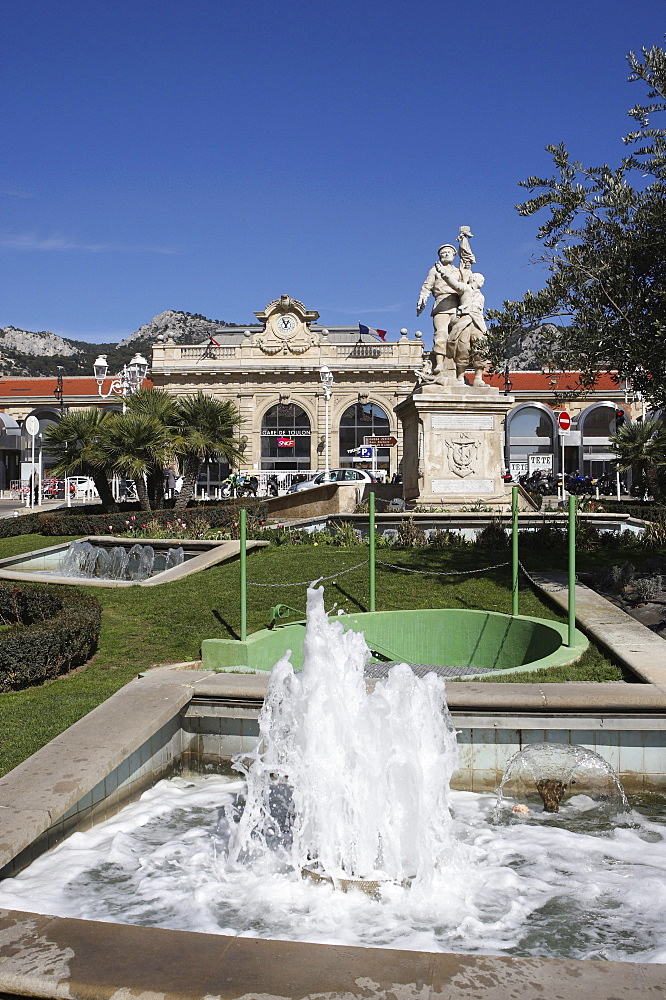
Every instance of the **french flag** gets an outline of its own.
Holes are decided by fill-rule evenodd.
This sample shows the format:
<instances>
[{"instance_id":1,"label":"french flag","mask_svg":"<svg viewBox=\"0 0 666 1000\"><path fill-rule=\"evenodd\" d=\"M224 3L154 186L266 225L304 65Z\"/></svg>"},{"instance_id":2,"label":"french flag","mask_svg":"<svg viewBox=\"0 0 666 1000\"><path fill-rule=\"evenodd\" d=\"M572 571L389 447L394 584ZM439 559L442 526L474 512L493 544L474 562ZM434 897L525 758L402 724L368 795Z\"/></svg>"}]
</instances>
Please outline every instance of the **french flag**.
<instances>
[{"instance_id":1,"label":"french flag","mask_svg":"<svg viewBox=\"0 0 666 1000\"><path fill-rule=\"evenodd\" d=\"M383 341L385 341L387 335L387 331L368 327L369 326L364 325L359 322L359 332L361 335L366 334L370 334Z\"/></svg>"}]
</instances>

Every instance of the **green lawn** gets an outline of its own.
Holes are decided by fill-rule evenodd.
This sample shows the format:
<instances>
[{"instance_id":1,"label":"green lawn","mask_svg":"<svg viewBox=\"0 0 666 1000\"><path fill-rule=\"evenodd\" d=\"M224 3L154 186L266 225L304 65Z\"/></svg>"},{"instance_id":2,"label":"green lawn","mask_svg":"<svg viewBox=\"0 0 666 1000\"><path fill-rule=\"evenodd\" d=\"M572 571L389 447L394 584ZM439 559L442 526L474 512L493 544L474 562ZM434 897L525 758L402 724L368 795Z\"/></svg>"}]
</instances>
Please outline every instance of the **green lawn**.
<instances>
[{"instance_id":1,"label":"green lawn","mask_svg":"<svg viewBox=\"0 0 666 1000\"><path fill-rule=\"evenodd\" d=\"M202 638L236 637L239 626L239 566L237 562L216 566L182 580L152 588L88 589L104 606L99 649L86 668L35 688L0 695L0 773L4 773L104 700L140 672L159 664L198 659ZM248 632L266 626L271 605L281 602L302 610L305 606L305 587L287 584L334 575L325 585L327 610L336 604L349 612L368 610L368 578L367 565L343 575L342 571L367 559L367 547L283 546L252 552L248 558L248 582L281 585L277 587L248 587ZM429 607L483 608L505 612L511 609L508 567L469 577L439 577L404 573L378 566L376 610ZM482 567L508 560L508 553L473 550L400 550L380 548L377 553L378 559L415 569L459 570ZM521 677L530 681L595 680L623 679L620 671L593 647L576 665ZM28 535L0 540L0 558L70 539ZM520 595L520 613L564 620L522 580ZM551 566L564 564L564 557L555 553L536 554L526 552L522 555L533 569L541 561Z\"/></svg>"}]
</instances>

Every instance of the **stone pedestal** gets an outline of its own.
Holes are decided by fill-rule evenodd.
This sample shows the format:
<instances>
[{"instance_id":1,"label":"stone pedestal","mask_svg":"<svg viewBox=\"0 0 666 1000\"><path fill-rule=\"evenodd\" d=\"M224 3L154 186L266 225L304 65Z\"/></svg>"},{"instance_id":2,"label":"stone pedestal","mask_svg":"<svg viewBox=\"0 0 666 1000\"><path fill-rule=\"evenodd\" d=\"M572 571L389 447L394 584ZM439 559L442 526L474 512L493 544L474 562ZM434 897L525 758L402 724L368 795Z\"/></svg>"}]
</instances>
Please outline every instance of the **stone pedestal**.
<instances>
[{"instance_id":1,"label":"stone pedestal","mask_svg":"<svg viewBox=\"0 0 666 1000\"><path fill-rule=\"evenodd\" d=\"M450 386L427 384L415 390L411 396L397 405L395 411L403 425L403 495L406 500L422 503L458 507L480 501L489 506L505 507L511 503L511 489L504 484L502 477L505 465L504 448L504 426L506 413L514 403L513 397L505 396L495 387L473 387L456 383Z\"/></svg>"}]
</instances>

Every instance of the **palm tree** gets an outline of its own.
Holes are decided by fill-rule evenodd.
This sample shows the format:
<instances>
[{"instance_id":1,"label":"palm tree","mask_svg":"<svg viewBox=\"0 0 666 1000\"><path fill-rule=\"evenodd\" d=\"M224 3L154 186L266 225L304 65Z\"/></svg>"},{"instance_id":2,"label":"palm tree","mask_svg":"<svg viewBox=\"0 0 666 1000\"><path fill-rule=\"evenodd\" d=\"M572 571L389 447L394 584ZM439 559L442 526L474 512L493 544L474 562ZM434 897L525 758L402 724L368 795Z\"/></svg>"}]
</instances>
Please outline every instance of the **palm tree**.
<instances>
[{"instance_id":1,"label":"palm tree","mask_svg":"<svg viewBox=\"0 0 666 1000\"><path fill-rule=\"evenodd\" d=\"M48 426L44 431L45 450L57 458L57 464L52 468L57 476L85 475L92 478L101 500L103 511L112 511L117 509L108 480L109 466L103 444L103 432L109 420L107 412L98 408L76 410L64 416L56 423Z\"/></svg>"},{"instance_id":2,"label":"palm tree","mask_svg":"<svg viewBox=\"0 0 666 1000\"><path fill-rule=\"evenodd\" d=\"M151 507L146 480L147 475L156 467L161 470L174 456L174 445L172 433L157 417L129 411L121 415L116 415L105 424L102 444L111 468L134 480L141 509L150 512Z\"/></svg>"},{"instance_id":3,"label":"palm tree","mask_svg":"<svg viewBox=\"0 0 666 1000\"><path fill-rule=\"evenodd\" d=\"M180 422L176 397L165 390L153 388L149 389L141 388L129 398L126 411L156 418L175 436ZM146 470L146 481L149 499L152 507L156 509L163 506L164 492L164 467L157 462Z\"/></svg>"},{"instance_id":4,"label":"palm tree","mask_svg":"<svg viewBox=\"0 0 666 1000\"><path fill-rule=\"evenodd\" d=\"M175 509L184 509L194 493L196 483L202 464L209 459L237 464L241 461L242 456L234 433L242 419L235 405L229 401L218 400L199 391L196 395L181 397L177 402L180 426L177 435L176 446L178 454L182 457L183 484L175 504Z\"/></svg>"},{"instance_id":5,"label":"palm tree","mask_svg":"<svg viewBox=\"0 0 666 1000\"><path fill-rule=\"evenodd\" d=\"M623 425L610 439L619 457L612 464L622 472L632 468L642 501L655 483L656 478L655 474L657 467L666 465L666 429L660 418L648 418Z\"/></svg>"}]
</instances>

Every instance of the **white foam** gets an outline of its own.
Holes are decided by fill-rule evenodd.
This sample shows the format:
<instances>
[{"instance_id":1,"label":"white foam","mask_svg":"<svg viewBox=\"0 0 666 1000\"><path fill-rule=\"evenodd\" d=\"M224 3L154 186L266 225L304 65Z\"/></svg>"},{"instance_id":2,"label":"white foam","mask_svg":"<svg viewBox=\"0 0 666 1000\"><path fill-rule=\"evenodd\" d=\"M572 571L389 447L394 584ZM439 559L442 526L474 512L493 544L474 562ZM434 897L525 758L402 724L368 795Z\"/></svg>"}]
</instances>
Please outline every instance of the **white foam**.
<instances>
[{"instance_id":1,"label":"white foam","mask_svg":"<svg viewBox=\"0 0 666 1000\"><path fill-rule=\"evenodd\" d=\"M451 866L439 866L429 886L417 886L410 890L389 883L378 900L356 890L344 894L325 884L313 884L277 863L252 866L229 863L226 853L229 830L224 811L243 789L241 783L214 776L161 782L112 819L84 833L76 833L17 876L0 883L0 906L41 913L223 934L417 950L516 954L660 962L666 957L666 829L633 813L633 825L598 834L576 833L553 824L492 826L494 796L452 791L452 835L459 849Z\"/></svg>"}]
</instances>

